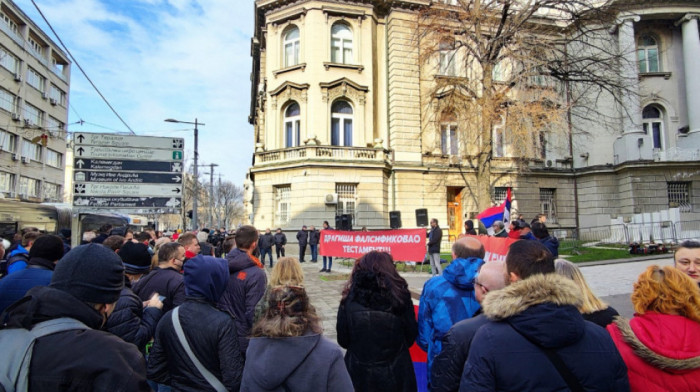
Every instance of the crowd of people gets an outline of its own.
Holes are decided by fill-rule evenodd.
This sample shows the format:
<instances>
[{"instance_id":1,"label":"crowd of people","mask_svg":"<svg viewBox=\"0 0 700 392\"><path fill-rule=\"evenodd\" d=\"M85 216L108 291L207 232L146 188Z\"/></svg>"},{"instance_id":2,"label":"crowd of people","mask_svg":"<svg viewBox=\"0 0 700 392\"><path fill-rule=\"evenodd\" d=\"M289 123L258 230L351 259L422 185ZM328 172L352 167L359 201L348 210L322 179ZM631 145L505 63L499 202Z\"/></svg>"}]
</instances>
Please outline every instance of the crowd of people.
<instances>
[{"instance_id":1,"label":"crowd of people","mask_svg":"<svg viewBox=\"0 0 700 392\"><path fill-rule=\"evenodd\" d=\"M700 241L684 241L676 249L673 266L651 266L638 277L631 297L636 314L628 321L593 293L576 265L557 257L550 245L556 242L540 220L525 224L517 219L506 235L517 230L518 240L511 245L504 261L484 261L485 249L479 238L469 234L454 241L451 263L425 282L416 314L406 280L397 271L391 254L372 251L354 261L337 310L337 343L324 337L320 318L307 293L302 263L305 249L300 248L300 258L285 256L286 236L243 225L230 234L220 230L168 234L150 230L138 233L106 226L72 250L67 243L70 233L47 235L31 229L5 251L7 261L0 282L0 347L4 347L0 370L0 390L69 391L415 391L418 386L409 348L415 343L427 353L428 387L430 391L585 391L692 391L700 386L700 345L695 338L700 332ZM318 253L318 231L312 226L297 233L298 242L311 246L312 262ZM432 220L427 253L431 256L441 236L437 220ZM499 235L502 224L496 221L493 235ZM271 246L277 246L277 262L272 259ZM466 224L465 234L477 232ZM323 230L333 230L324 221Z\"/></svg>"}]
</instances>

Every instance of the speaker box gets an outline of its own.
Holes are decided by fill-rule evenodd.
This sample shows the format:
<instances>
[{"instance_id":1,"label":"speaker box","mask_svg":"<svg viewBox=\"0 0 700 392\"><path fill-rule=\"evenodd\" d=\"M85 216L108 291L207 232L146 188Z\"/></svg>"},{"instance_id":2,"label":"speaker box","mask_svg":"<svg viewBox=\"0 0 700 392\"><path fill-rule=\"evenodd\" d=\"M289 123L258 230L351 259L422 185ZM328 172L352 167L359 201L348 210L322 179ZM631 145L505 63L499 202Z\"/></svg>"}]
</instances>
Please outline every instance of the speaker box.
<instances>
[{"instance_id":1,"label":"speaker box","mask_svg":"<svg viewBox=\"0 0 700 392\"><path fill-rule=\"evenodd\" d=\"M400 211L391 211L389 212L390 224L390 228L393 229L398 229L402 227L401 219L401 215Z\"/></svg>"},{"instance_id":2,"label":"speaker box","mask_svg":"<svg viewBox=\"0 0 700 392\"><path fill-rule=\"evenodd\" d=\"M428 226L428 213L427 209L423 208L424 209L417 209L415 210L416 218L416 225L419 227L424 227Z\"/></svg>"},{"instance_id":3,"label":"speaker box","mask_svg":"<svg viewBox=\"0 0 700 392\"><path fill-rule=\"evenodd\" d=\"M341 215L336 215L335 218L335 229L338 230L343 230L342 227L342 220Z\"/></svg>"},{"instance_id":4,"label":"speaker box","mask_svg":"<svg viewBox=\"0 0 700 392\"><path fill-rule=\"evenodd\" d=\"M342 216L341 214L341 226L343 231L351 231L352 229L352 221L351 216L347 214L343 214Z\"/></svg>"}]
</instances>

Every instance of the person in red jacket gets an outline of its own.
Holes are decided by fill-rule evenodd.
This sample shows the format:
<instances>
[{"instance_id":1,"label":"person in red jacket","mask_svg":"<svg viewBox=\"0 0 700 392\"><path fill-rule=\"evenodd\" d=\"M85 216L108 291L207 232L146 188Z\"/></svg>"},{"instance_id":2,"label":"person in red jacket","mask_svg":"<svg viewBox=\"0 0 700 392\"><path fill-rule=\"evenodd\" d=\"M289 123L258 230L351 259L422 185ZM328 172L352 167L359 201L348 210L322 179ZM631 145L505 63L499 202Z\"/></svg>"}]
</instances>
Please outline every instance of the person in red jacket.
<instances>
[{"instance_id":1,"label":"person in red jacket","mask_svg":"<svg viewBox=\"0 0 700 392\"><path fill-rule=\"evenodd\" d=\"M652 264L638 278L631 298L635 311L635 316L630 320L619 318L607 328L627 367L631 391L660 392L687 391L700 391L700 300L700 295L696 283L679 270L670 266L660 267Z\"/></svg>"}]
</instances>

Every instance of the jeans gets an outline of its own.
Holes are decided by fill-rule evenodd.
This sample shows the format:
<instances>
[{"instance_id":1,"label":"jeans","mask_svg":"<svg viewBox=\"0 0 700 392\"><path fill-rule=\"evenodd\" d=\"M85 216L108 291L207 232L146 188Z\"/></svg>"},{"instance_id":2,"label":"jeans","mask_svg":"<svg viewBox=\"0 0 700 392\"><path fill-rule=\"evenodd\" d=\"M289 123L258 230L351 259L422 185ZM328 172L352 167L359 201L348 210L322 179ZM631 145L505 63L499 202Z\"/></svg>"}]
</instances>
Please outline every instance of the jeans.
<instances>
[{"instance_id":1,"label":"jeans","mask_svg":"<svg viewBox=\"0 0 700 392\"><path fill-rule=\"evenodd\" d=\"M306 245L305 244L303 245L300 244L299 247L300 256L299 257L299 262L304 262L304 258L306 249Z\"/></svg>"},{"instance_id":2,"label":"jeans","mask_svg":"<svg viewBox=\"0 0 700 392\"><path fill-rule=\"evenodd\" d=\"M330 271L332 267L332 257L328 256L323 256L323 269L325 269L328 271ZM326 264L327 258L328 260L328 264Z\"/></svg>"},{"instance_id":3,"label":"jeans","mask_svg":"<svg viewBox=\"0 0 700 392\"><path fill-rule=\"evenodd\" d=\"M285 249L284 247L280 245L277 245L275 246L277 258L279 259L280 257L285 257ZM281 253L281 256L280 255Z\"/></svg>"},{"instance_id":4,"label":"jeans","mask_svg":"<svg viewBox=\"0 0 700 392\"><path fill-rule=\"evenodd\" d=\"M431 253L429 254L431 270L433 276L439 275L441 274L440 253Z\"/></svg>"},{"instance_id":5,"label":"jeans","mask_svg":"<svg viewBox=\"0 0 700 392\"><path fill-rule=\"evenodd\" d=\"M274 260L273 259L272 251L271 247L266 249L262 248L260 250L260 260L263 265L265 264L265 258L266 254L269 255L270 265L270 269L271 267L272 269Z\"/></svg>"},{"instance_id":6,"label":"jeans","mask_svg":"<svg viewBox=\"0 0 700 392\"><path fill-rule=\"evenodd\" d=\"M318 245L310 245L311 253L311 261L313 262L317 262L318 250Z\"/></svg>"}]
</instances>

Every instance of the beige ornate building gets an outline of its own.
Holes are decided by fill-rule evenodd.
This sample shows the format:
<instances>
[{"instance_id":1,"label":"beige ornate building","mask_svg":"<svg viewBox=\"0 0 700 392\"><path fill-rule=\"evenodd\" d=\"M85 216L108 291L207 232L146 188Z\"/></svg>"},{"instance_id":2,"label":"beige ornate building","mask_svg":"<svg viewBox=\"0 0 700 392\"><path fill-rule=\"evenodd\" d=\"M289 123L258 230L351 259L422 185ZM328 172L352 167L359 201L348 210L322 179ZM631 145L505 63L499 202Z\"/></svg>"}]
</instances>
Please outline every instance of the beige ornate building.
<instances>
[{"instance_id":1,"label":"beige ornate building","mask_svg":"<svg viewBox=\"0 0 700 392\"><path fill-rule=\"evenodd\" d=\"M255 1L255 32L252 41L253 68L250 121L255 129L255 153L247 180L245 202L251 224L297 231L303 224L319 226L326 219L333 225L336 215L351 214L354 227L388 228L390 211L400 211L403 227L416 227L415 209L424 208L455 236L462 231L464 219L473 218L478 212L472 197L467 197L475 179L474 172L460 164L466 153L452 130L459 121L445 116L435 121L427 97L436 76L463 72L440 59L424 62L416 36L418 12L426 7L446 7L436 1L422 0L373 1L261 0ZM619 115L619 125L613 133L589 125L590 133L568 137L544 136L536 142L536 151L526 159L527 170L515 170L519 158L497 135L504 130L494 130L494 146L492 202L502 202L507 187L513 187L515 212L530 218L541 212L549 216L548 224L557 228L589 227L652 219L694 220L699 218L700 191L698 155L700 147L700 72L685 72L700 62L700 37L697 24L700 5L697 1L657 1L646 1L637 11L620 16L618 24L610 27L609 39L616 40L637 67L621 69L621 74L638 78L641 99L629 98L624 109L634 114L631 121Z\"/></svg>"},{"instance_id":2,"label":"beige ornate building","mask_svg":"<svg viewBox=\"0 0 700 392\"><path fill-rule=\"evenodd\" d=\"M1 0L0 8L0 197L37 202L63 202L66 145L66 128L70 74L70 63L66 54L25 14L11 0Z\"/></svg>"}]
</instances>

